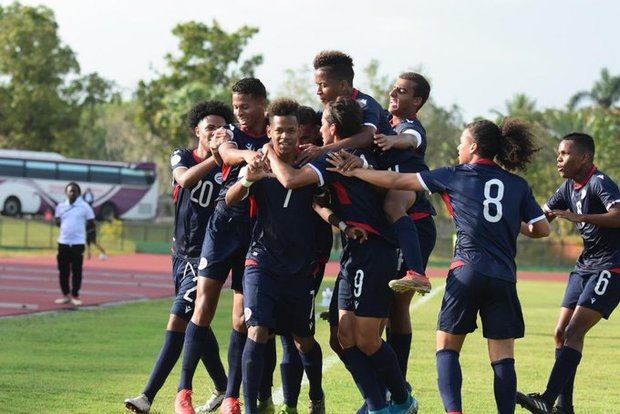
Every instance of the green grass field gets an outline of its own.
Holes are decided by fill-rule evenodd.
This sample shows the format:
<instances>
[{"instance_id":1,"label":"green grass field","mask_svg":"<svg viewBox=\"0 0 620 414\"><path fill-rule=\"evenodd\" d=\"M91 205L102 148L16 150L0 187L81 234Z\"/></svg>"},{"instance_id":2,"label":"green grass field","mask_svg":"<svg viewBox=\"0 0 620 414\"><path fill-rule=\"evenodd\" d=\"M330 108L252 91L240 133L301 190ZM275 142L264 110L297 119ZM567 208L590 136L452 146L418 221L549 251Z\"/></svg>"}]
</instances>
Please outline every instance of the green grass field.
<instances>
[{"instance_id":1,"label":"green grass field","mask_svg":"<svg viewBox=\"0 0 620 414\"><path fill-rule=\"evenodd\" d=\"M0 320L0 413L124 413L123 398L140 393L160 348L170 304L170 300L155 300L118 306L5 319ZM541 390L544 386L553 361L553 342L551 337L564 287L563 283L522 281L519 290L526 318L526 338L517 342L517 369L520 389L531 391ZM620 406L619 382L620 360L618 345L620 338L620 323L614 314L611 321L604 321L592 330L587 338L584 356L577 376L575 401L577 412L610 413ZM414 340L409 369L409 379L421 404L420 413L444 413L436 385L434 330L442 292L417 305L418 298L413 302ZM487 356L486 345L480 333L476 332L468 338L461 356L464 379L463 391L464 409L469 413L495 413L492 386L492 372ZM344 367L338 361L323 373L328 413L352 413L361 404L361 397ZM225 293L213 326L220 342L221 356L225 362L230 328L231 294ZM172 413L180 362L154 402L152 413ZM196 403L202 404L212 387L200 365L194 385ZM317 336L324 349L324 358L332 362L334 358L327 344L328 324L319 320ZM303 388L299 406L301 413L305 412L307 388ZM280 385L279 370L276 370L275 387ZM433 285L440 286L444 281L436 278Z\"/></svg>"}]
</instances>

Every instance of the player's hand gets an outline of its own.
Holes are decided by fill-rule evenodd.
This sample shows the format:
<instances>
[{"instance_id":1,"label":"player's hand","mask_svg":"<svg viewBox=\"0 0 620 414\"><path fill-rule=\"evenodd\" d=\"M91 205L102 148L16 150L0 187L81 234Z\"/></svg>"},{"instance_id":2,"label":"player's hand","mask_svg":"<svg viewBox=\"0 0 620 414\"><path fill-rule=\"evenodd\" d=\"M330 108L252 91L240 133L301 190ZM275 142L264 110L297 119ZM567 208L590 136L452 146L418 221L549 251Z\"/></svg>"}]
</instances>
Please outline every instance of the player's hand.
<instances>
[{"instance_id":1,"label":"player's hand","mask_svg":"<svg viewBox=\"0 0 620 414\"><path fill-rule=\"evenodd\" d=\"M583 222L583 218L581 214L574 213L568 210L552 210L551 213L556 217L562 218L574 223L578 223Z\"/></svg>"},{"instance_id":2,"label":"player's hand","mask_svg":"<svg viewBox=\"0 0 620 414\"><path fill-rule=\"evenodd\" d=\"M392 136L387 136L383 134L375 134L374 137L374 142L382 151L386 151L392 148L395 142Z\"/></svg>"},{"instance_id":3,"label":"player's hand","mask_svg":"<svg viewBox=\"0 0 620 414\"><path fill-rule=\"evenodd\" d=\"M368 240L368 235L367 231L359 227L353 226L347 226L344 232L347 238L359 241L361 243L366 242L364 241Z\"/></svg>"},{"instance_id":4,"label":"player's hand","mask_svg":"<svg viewBox=\"0 0 620 414\"><path fill-rule=\"evenodd\" d=\"M313 160L321 156L324 152L324 148L313 144L303 144L298 147L302 150L298 156L296 161L300 166L304 165Z\"/></svg>"},{"instance_id":5,"label":"player's hand","mask_svg":"<svg viewBox=\"0 0 620 414\"><path fill-rule=\"evenodd\" d=\"M246 173L246 179L250 181L257 181L263 178L267 175L266 167L263 158L263 154L257 154L250 164L248 162L248 167Z\"/></svg>"},{"instance_id":6,"label":"player's hand","mask_svg":"<svg viewBox=\"0 0 620 414\"><path fill-rule=\"evenodd\" d=\"M338 152L334 152L330 153L326 161L335 167L327 168L328 171L334 171L346 176L352 176L356 168L362 168L364 164L362 159L344 150Z\"/></svg>"},{"instance_id":7,"label":"player's hand","mask_svg":"<svg viewBox=\"0 0 620 414\"><path fill-rule=\"evenodd\" d=\"M213 134L209 142L209 146L212 152L217 152L219 147L222 143L230 141L231 137L229 133L231 131L220 126Z\"/></svg>"},{"instance_id":8,"label":"player's hand","mask_svg":"<svg viewBox=\"0 0 620 414\"><path fill-rule=\"evenodd\" d=\"M263 155L256 151L248 150L244 150L243 153L243 158L246 163L246 164L250 165L254 160L257 156L262 157L262 156Z\"/></svg>"}]
</instances>

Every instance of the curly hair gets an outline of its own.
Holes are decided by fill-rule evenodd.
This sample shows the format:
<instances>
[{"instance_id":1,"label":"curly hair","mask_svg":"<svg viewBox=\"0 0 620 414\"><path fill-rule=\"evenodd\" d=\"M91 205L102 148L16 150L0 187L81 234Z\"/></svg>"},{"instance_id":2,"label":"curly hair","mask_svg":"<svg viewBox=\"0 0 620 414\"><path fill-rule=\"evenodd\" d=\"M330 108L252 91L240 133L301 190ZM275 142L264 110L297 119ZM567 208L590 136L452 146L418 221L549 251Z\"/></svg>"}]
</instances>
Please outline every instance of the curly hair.
<instances>
[{"instance_id":1,"label":"curly hair","mask_svg":"<svg viewBox=\"0 0 620 414\"><path fill-rule=\"evenodd\" d=\"M429 83L425 77L420 74L413 72L406 72L399 75L399 78L411 81L413 84L413 97L422 97L422 103L420 106L420 108L425 104L429 97L431 88Z\"/></svg>"},{"instance_id":2,"label":"curly hair","mask_svg":"<svg viewBox=\"0 0 620 414\"><path fill-rule=\"evenodd\" d=\"M267 99L267 94L266 89L263 83L258 79L249 77L241 79L235 83L232 87L232 92L235 93L253 96L255 98L262 98Z\"/></svg>"},{"instance_id":3,"label":"curly hair","mask_svg":"<svg viewBox=\"0 0 620 414\"><path fill-rule=\"evenodd\" d=\"M345 80L351 85L353 84L354 74L353 65L353 61L351 57L343 52L331 50L325 50L316 55L313 61L313 66L315 70L321 70L325 72L328 78L338 81Z\"/></svg>"},{"instance_id":4,"label":"curly hair","mask_svg":"<svg viewBox=\"0 0 620 414\"><path fill-rule=\"evenodd\" d=\"M287 98L278 98L271 103L268 109L268 115L270 120L275 116L293 116L299 120L298 109L299 111L299 104L295 101L291 99Z\"/></svg>"},{"instance_id":5,"label":"curly hair","mask_svg":"<svg viewBox=\"0 0 620 414\"><path fill-rule=\"evenodd\" d=\"M330 124L335 124L338 135L343 138L349 137L359 132L362 126L363 118L362 111L357 101L348 97L339 97L334 101L328 103L325 108L326 113L325 116L326 121Z\"/></svg>"},{"instance_id":6,"label":"curly hair","mask_svg":"<svg viewBox=\"0 0 620 414\"><path fill-rule=\"evenodd\" d=\"M531 126L525 122L517 119L505 119L500 126L497 125L491 121L482 119L475 121L467 125L467 127L478 147L477 154L482 157L496 160L501 166L508 170L525 170L527 166L531 161L535 153L540 150L535 141L535 137Z\"/></svg>"},{"instance_id":7,"label":"curly hair","mask_svg":"<svg viewBox=\"0 0 620 414\"><path fill-rule=\"evenodd\" d=\"M226 124L230 124L234 122L234 115L231 108L223 102L214 100L200 102L190 109L187 115L187 125L192 132L199 123L203 119L207 116L212 115L220 116L225 120Z\"/></svg>"}]
</instances>

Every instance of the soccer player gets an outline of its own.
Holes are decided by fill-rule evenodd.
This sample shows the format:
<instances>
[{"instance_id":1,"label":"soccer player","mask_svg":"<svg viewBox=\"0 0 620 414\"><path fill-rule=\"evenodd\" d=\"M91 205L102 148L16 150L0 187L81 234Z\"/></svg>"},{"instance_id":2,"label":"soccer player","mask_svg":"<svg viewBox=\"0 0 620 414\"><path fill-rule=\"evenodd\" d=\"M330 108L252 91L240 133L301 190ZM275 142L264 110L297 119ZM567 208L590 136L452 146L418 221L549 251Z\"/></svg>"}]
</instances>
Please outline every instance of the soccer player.
<instances>
[{"instance_id":1,"label":"soccer player","mask_svg":"<svg viewBox=\"0 0 620 414\"><path fill-rule=\"evenodd\" d=\"M240 413L238 396L241 382L241 359L247 335L243 314L242 280L245 258L249 243L251 226L249 202L246 200L233 206L226 206L225 193L237 180L238 173L243 164L252 161L261 147L267 142L265 114L266 102L266 89L259 79L251 78L244 78L235 83L232 88L232 100L234 112L239 122L239 126L232 126L232 139L223 143L218 149L219 155L224 163L222 168L223 184L216 201L215 209L208 223L198 268L197 294L194 313L186 331L183 362L178 394L175 400L175 409L178 414L195 413L191 402L192 378L197 365L207 346L207 335L217 307L221 289L232 270L233 308L233 323L228 353L229 372L225 398L220 409L224 413ZM221 129L215 132L216 137L228 135L228 131ZM275 344L273 350L275 366Z\"/></svg>"},{"instance_id":2,"label":"soccer player","mask_svg":"<svg viewBox=\"0 0 620 414\"><path fill-rule=\"evenodd\" d=\"M148 413L157 393L161 388L182 352L185 331L193 312L196 294L197 270L202 245L208 220L212 214L215 206L215 199L222 182L222 175L211 154L210 148L215 130L233 122L234 118L232 110L220 101L205 101L197 104L188 112L187 119L188 126L199 142L196 149L176 149L171 153L170 161L174 180L173 200L175 204L175 228L173 240L172 270L176 294L166 329L164 343L147 384L141 395L124 400L126 408L137 413ZM227 382L227 378L219 356L219 346L210 326L206 333L208 356L203 354L202 359L215 385L215 391L205 405L205 411L212 411L220 405L224 397Z\"/></svg>"},{"instance_id":3,"label":"soccer player","mask_svg":"<svg viewBox=\"0 0 620 414\"><path fill-rule=\"evenodd\" d=\"M489 356L494 373L494 391L498 413L514 413L516 393L516 373L514 367L514 339L524 336L524 323L516 289L516 240L519 232L531 237L545 237L550 233L549 224L533 196L526 180L506 170L523 169L537 150L528 126L516 120L506 120L501 127L487 120L479 120L469 124L461 135L458 148L460 165L415 173L401 173L363 169L339 170L345 175L358 178L381 187L403 190L440 192L457 226L457 239L454 258L448 276L438 323L436 356L439 388L446 413L462 413L461 398L462 375L458 357L466 336L476 329L476 316L480 312L484 336L488 341ZM348 153L332 155L333 164L340 167L347 161Z\"/></svg>"},{"instance_id":4,"label":"soccer player","mask_svg":"<svg viewBox=\"0 0 620 414\"><path fill-rule=\"evenodd\" d=\"M542 394L517 394L517 403L534 413L574 413L572 395L576 372L581 359L585 336L589 330L603 318L608 319L620 300L620 193L618 186L610 177L598 170L594 164L595 146L592 136L582 133L572 133L564 136L558 147L557 168L561 176L566 180L543 207L550 221L557 217L574 223L584 242L584 249L570 275L555 332L556 360L549 377L546 389ZM553 406L557 398L557 407Z\"/></svg>"},{"instance_id":5,"label":"soccer player","mask_svg":"<svg viewBox=\"0 0 620 414\"><path fill-rule=\"evenodd\" d=\"M277 179L268 176L260 155L247 169L244 177L227 191L226 201L230 206L250 196L257 206L256 220L246 261L246 267L243 280L246 323L248 327L248 337L243 354L243 384L246 413L258 413L257 400L259 387L264 368L265 348L271 332L283 329L292 331L307 376L319 384L318 395L313 396L310 408L311 413L326 413L321 385L322 354L320 346L314 339L314 313L315 283L313 274L316 230L313 202L316 185L308 185L294 190L285 188ZM264 148L275 157L291 166L295 163L299 133L299 124L297 116L298 104L290 99L279 99L272 103L269 110L269 124L267 131L272 143Z\"/></svg>"},{"instance_id":6,"label":"soccer player","mask_svg":"<svg viewBox=\"0 0 620 414\"><path fill-rule=\"evenodd\" d=\"M387 282L396 275L397 258L395 241L383 212L381 200L371 187L359 180L340 176L327 170L327 154L297 170L269 152L268 158L273 173L287 189L296 189L312 184L327 185L330 190L334 212L343 220L342 226L351 225L363 228L368 232L368 239L357 240L347 239L343 249L338 293L340 313L339 317L338 336L343 349L341 355L356 382L361 389L371 413L407 413L417 411L417 404L407 391L405 382L400 372L396 356L391 348L380 339L380 328L388 314L393 294ZM335 101L327 103L323 113L321 131L325 145L339 142L360 132L362 125L362 114L359 104L351 98L338 97ZM378 384L377 377L381 377L392 395L392 406L387 406L384 393Z\"/></svg>"}]
</instances>

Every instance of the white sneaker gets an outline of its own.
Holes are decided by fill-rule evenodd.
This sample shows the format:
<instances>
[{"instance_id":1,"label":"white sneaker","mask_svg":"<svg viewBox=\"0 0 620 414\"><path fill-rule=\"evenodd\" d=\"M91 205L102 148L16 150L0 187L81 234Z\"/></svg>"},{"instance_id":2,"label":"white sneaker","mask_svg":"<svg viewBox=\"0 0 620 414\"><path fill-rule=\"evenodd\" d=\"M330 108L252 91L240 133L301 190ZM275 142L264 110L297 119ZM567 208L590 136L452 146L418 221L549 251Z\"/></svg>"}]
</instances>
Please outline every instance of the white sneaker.
<instances>
[{"instance_id":1,"label":"white sneaker","mask_svg":"<svg viewBox=\"0 0 620 414\"><path fill-rule=\"evenodd\" d=\"M126 409L134 413L143 414L148 414L150 411L151 404L145 394L142 394L138 396L133 398L128 398L124 401Z\"/></svg>"},{"instance_id":2,"label":"white sneaker","mask_svg":"<svg viewBox=\"0 0 620 414\"><path fill-rule=\"evenodd\" d=\"M83 304L82 300L76 297L72 297L70 300L73 305L75 306L79 306Z\"/></svg>"},{"instance_id":3,"label":"white sneaker","mask_svg":"<svg viewBox=\"0 0 620 414\"><path fill-rule=\"evenodd\" d=\"M70 302L71 300L69 296L64 296L61 298L55 299L54 302L56 304L66 304Z\"/></svg>"},{"instance_id":4,"label":"white sneaker","mask_svg":"<svg viewBox=\"0 0 620 414\"><path fill-rule=\"evenodd\" d=\"M221 392L216 390L212 393L210 397L205 404L196 408L196 412L199 413L213 412L221 405L225 397L225 392Z\"/></svg>"},{"instance_id":5,"label":"white sneaker","mask_svg":"<svg viewBox=\"0 0 620 414\"><path fill-rule=\"evenodd\" d=\"M99 259L103 261L107 260L108 258L108 256L107 255L102 253L102 254L99 255Z\"/></svg>"}]
</instances>

